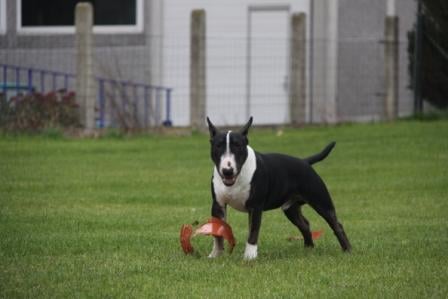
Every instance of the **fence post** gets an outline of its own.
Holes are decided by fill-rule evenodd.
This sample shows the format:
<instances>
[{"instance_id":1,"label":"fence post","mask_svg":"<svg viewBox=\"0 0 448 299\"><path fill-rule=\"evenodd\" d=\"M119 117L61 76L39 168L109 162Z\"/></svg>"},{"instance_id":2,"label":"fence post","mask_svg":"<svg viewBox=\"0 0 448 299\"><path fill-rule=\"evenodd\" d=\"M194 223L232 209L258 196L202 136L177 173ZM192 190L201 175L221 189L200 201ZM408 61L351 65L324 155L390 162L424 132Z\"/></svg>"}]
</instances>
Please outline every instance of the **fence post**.
<instances>
[{"instance_id":1,"label":"fence post","mask_svg":"<svg viewBox=\"0 0 448 299\"><path fill-rule=\"evenodd\" d=\"M196 130L206 130L205 125L206 87L206 14L204 10L194 10L191 15L191 25L190 48L190 120L192 128Z\"/></svg>"},{"instance_id":2,"label":"fence post","mask_svg":"<svg viewBox=\"0 0 448 299\"><path fill-rule=\"evenodd\" d=\"M399 18L396 16L386 16L385 21L385 89L384 110L385 120L395 120L398 115L398 70L399 72L398 65L399 53L398 34Z\"/></svg>"},{"instance_id":3,"label":"fence post","mask_svg":"<svg viewBox=\"0 0 448 299\"><path fill-rule=\"evenodd\" d=\"M417 0L417 17L414 34L414 55L413 59L414 63L413 68L413 80L414 102L414 115L418 115L423 112L422 89L422 57L423 27L424 16L422 12L422 0Z\"/></svg>"},{"instance_id":4,"label":"fence post","mask_svg":"<svg viewBox=\"0 0 448 299\"><path fill-rule=\"evenodd\" d=\"M291 43L290 77L289 91L290 119L292 125L301 125L305 123L306 113L306 80L305 76L306 64L306 15L303 13L298 13L292 15L291 22L291 30L292 34Z\"/></svg>"},{"instance_id":5,"label":"fence post","mask_svg":"<svg viewBox=\"0 0 448 299\"><path fill-rule=\"evenodd\" d=\"M95 109L96 91L95 80L93 72L93 55L92 51L93 43L93 36L92 32L93 20L93 6L89 3L83 2L77 4L75 10L76 42L76 49L77 53L76 62L77 71L76 76L76 92L77 100L80 106L81 122L87 132L92 131L95 127Z\"/></svg>"}]
</instances>

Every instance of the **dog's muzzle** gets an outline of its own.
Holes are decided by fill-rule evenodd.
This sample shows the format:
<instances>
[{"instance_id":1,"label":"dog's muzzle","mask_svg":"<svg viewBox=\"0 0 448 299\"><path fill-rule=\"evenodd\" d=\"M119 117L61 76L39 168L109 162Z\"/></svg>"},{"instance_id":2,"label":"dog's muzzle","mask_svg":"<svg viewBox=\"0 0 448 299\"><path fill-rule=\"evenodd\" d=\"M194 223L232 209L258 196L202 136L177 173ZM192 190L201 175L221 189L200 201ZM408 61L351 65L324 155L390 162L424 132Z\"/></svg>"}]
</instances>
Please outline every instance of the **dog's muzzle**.
<instances>
[{"instance_id":1,"label":"dog's muzzle","mask_svg":"<svg viewBox=\"0 0 448 299\"><path fill-rule=\"evenodd\" d=\"M228 187L233 185L236 181L237 177L237 172L236 174L233 168L223 168L221 171L221 177L224 184L224 185L228 186Z\"/></svg>"}]
</instances>

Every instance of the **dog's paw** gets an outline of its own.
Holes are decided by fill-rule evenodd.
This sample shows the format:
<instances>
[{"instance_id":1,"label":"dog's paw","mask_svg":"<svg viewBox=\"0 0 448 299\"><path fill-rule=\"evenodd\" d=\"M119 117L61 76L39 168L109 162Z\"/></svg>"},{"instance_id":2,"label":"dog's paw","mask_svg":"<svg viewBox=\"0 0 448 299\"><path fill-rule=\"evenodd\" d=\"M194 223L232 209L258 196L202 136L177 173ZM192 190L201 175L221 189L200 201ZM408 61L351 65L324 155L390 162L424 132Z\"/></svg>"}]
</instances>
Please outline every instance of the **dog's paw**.
<instances>
[{"instance_id":1,"label":"dog's paw","mask_svg":"<svg viewBox=\"0 0 448 299\"><path fill-rule=\"evenodd\" d=\"M216 258L222 255L224 251L223 241L222 238L214 238L213 247L211 253L207 256L210 258Z\"/></svg>"},{"instance_id":2,"label":"dog's paw","mask_svg":"<svg viewBox=\"0 0 448 299\"><path fill-rule=\"evenodd\" d=\"M246 242L246 246L244 254L244 260L248 261L253 260L257 257L257 246L256 244L254 245L247 243Z\"/></svg>"}]
</instances>

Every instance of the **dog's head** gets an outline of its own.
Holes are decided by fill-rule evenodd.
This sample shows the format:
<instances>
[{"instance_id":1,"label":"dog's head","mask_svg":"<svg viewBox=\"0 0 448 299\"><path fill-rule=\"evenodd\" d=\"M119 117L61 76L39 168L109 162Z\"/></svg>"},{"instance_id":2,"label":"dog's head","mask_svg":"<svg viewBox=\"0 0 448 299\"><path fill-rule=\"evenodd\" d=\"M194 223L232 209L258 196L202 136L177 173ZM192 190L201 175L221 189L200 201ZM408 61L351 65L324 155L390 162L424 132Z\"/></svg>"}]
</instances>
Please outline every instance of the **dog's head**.
<instances>
[{"instance_id":1,"label":"dog's head","mask_svg":"<svg viewBox=\"0 0 448 299\"><path fill-rule=\"evenodd\" d=\"M211 153L211 157L222 180L226 186L231 186L235 183L243 165L247 158L248 154L248 148L247 150L248 140L247 135L253 119L251 116L246 125L242 129L237 132L230 131L224 132L219 132L207 116L207 120L210 133Z\"/></svg>"}]
</instances>

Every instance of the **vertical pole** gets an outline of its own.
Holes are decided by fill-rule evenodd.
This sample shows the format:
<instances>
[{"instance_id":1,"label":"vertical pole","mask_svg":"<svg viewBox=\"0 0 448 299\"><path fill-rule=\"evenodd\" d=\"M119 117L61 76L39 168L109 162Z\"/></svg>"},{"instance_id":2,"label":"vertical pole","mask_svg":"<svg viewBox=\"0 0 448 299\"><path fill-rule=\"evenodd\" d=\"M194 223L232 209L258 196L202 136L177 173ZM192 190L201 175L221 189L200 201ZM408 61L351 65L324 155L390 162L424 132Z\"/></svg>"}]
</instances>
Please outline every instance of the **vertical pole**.
<instances>
[{"instance_id":1,"label":"vertical pole","mask_svg":"<svg viewBox=\"0 0 448 299\"><path fill-rule=\"evenodd\" d=\"M166 88L166 118L164 122L164 125L168 127L170 127L172 126L171 115L171 93L172 89L168 88L167 90Z\"/></svg>"},{"instance_id":2,"label":"vertical pole","mask_svg":"<svg viewBox=\"0 0 448 299\"><path fill-rule=\"evenodd\" d=\"M313 27L311 33L311 37L314 41L312 51L310 58L312 61L310 67L312 67L311 74L312 78L309 85L312 90L312 101L310 98L310 122L317 123L337 123L338 119L339 106L337 101L338 95L338 71L339 31L339 0L314 0L313 3Z\"/></svg>"},{"instance_id":3,"label":"vertical pole","mask_svg":"<svg viewBox=\"0 0 448 299\"><path fill-rule=\"evenodd\" d=\"M127 88L128 84L124 81L120 81L122 82L119 82L121 96L122 108L124 115L127 115L128 106L129 98L127 94Z\"/></svg>"},{"instance_id":4,"label":"vertical pole","mask_svg":"<svg viewBox=\"0 0 448 299\"><path fill-rule=\"evenodd\" d=\"M16 81L16 88L19 88L20 84L20 68L18 67L16 67L16 79L15 77Z\"/></svg>"},{"instance_id":5,"label":"vertical pole","mask_svg":"<svg viewBox=\"0 0 448 299\"><path fill-rule=\"evenodd\" d=\"M325 58L327 70L326 71L325 93L326 99L323 107L325 112L324 119L326 122L332 124L337 123L338 119L338 109L337 105L338 87L338 54L339 46L338 42L339 30L339 11L338 13L339 5L339 0L332 0L327 2L328 23L326 25L326 31L328 40Z\"/></svg>"},{"instance_id":6,"label":"vertical pole","mask_svg":"<svg viewBox=\"0 0 448 299\"><path fill-rule=\"evenodd\" d=\"M100 128L104 128L105 107L105 91L104 80L99 79L99 101L100 109L99 114L100 112L99 126Z\"/></svg>"},{"instance_id":7,"label":"vertical pole","mask_svg":"<svg viewBox=\"0 0 448 299\"><path fill-rule=\"evenodd\" d=\"M414 63L413 68L414 80L413 84L414 90L414 114L417 115L423 113L422 88L422 69L421 67L423 54L422 56L423 28L423 20L422 7L421 0L418 0L417 15L417 22L415 27L414 48Z\"/></svg>"},{"instance_id":8,"label":"vertical pole","mask_svg":"<svg viewBox=\"0 0 448 299\"><path fill-rule=\"evenodd\" d=\"M67 93L68 91L68 76L66 73L64 76L64 88Z\"/></svg>"},{"instance_id":9,"label":"vertical pole","mask_svg":"<svg viewBox=\"0 0 448 299\"><path fill-rule=\"evenodd\" d=\"M386 16L385 21L385 83L386 89L384 103L384 111L385 119L390 121L396 119L398 115L398 50L399 46L398 41L398 32L399 18L396 16Z\"/></svg>"},{"instance_id":10,"label":"vertical pole","mask_svg":"<svg viewBox=\"0 0 448 299\"><path fill-rule=\"evenodd\" d=\"M193 10L191 17L190 55L190 120L192 128L196 130L205 130L205 117L206 95L206 18L206 14L204 10Z\"/></svg>"},{"instance_id":11,"label":"vertical pole","mask_svg":"<svg viewBox=\"0 0 448 299\"><path fill-rule=\"evenodd\" d=\"M252 71L252 11L250 7L249 8L248 13L247 25L247 29L246 52L246 106L245 104L246 119L249 119L251 116L251 99L252 95L251 93Z\"/></svg>"},{"instance_id":12,"label":"vertical pole","mask_svg":"<svg viewBox=\"0 0 448 299\"><path fill-rule=\"evenodd\" d=\"M76 39L77 55L76 93L78 102L80 106L81 122L88 133L94 129L95 125L95 109L96 92L95 81L93 73L93 55L92 51L93 43L93 36L92 32L93 20L93 8L91 4L87 2L81 2L76 5L75 12Z\"/></svg>"},{"instance_id":13,"label":"vertical pole","mask_svg":"<svg viewBox=\"0 0 448 299\"><path fill-rule=\"evenodd\" d=\"M306 17L304 13L298 13L292 15L291 22L291 31L292 33L291 44L290 75L290 80L289 100L290 120L292 125L301 125L305 123L306 113L306 80L305 76L306 72Z\"/></svg>"},{"instance_id":14,"label":"vertical pole","mask_svg":"<svg viewBox=\"0 0 448 299\"><path fill-rule=\"evenodd\" d=\"M161 100L161 94L162 90L161 87L157 87L155 91L155 109L154 107L155 115L155 126L159 126L161 122L160 119L161 118L160 113L161 108L160 104Z\"/></svg>"},{"instance_id":15,"label":"vertical pole","mask_svg":"<svg viewBox=\"0 0 448 299\"><path fill-rule=\"evenodd\" d=\"M33 71L32 69L28 69L28 92L30 92L30 94L33 90Z\"/></svg>"},{"instance_id":16,"label":"vertical pole","mask_svg":"<svg viewBox=\"0 0 448 299\"><path fill-rule=\"evenodd\" d=\"M40 81L41 85L40 90L41 88L41 93L44 94L45 90L45 71L41 70L40 73Z\"/></svg>"},{"instance_id":17,"label":"vertical pole","mask_svg":"<svg viewBox=\"0 0 448 299\"><path fill-rule=\"evenodd\" d=\"M133 116L134 124L139 128L141 128L140 124L139 109L138 110L139 104L139 94L138 96L139 89L139 85L137 84L132 84L133 88L132 93L133 93L132 98L132 102Z\"/></svg>"},{"instance_id":18,"label":"vertical pole","mask_svg":"<svg viewBox=\"0 0 448 299\"><path fill-rule=\"evenodd\" d=\"M148 108L149 110L148 103L149 91L150 87L146 86L144 88L144 120L145 128L148 128L149 126L149 113Z\"/></svg>"},{"instance_id":19,"label":"vertical pole","mask_svg":"<svg viewBox=\"0 0 448 299\"><path fill-rule=\"evenodd\" d=\"M309 106L308 110L309 115L308 122L312 124L313 122L313 116L314 94L314 53L314 15L315 11L314 6L314 1L310 1L310 9L309 14L310 18L309 23L309 33L310 31L309 45L309 93L308 91L309 97Z\"/></svg>"},{"instance_id":20,"label":"vertical pole","mask_svg":"<svg viewBox=\"0 0 448 299\"><path fill-rule=\"evenodd\" d=\"M3 92L6 96L7 84L7 66L5 65L3 65Z\"/></svg>"},{"instance_id":21,"label":"vertical pole","mask_svg":"<svg viewBox=\"0 0 448 299\"><path fill-rule=\"evenodd\" d=\"M55 91L56 91L57 79L58 72L57 74L57 72L53 72L52 75L52 90Z\"/></svg>"}]
</instances>

